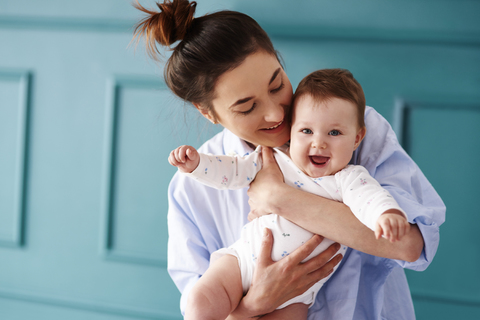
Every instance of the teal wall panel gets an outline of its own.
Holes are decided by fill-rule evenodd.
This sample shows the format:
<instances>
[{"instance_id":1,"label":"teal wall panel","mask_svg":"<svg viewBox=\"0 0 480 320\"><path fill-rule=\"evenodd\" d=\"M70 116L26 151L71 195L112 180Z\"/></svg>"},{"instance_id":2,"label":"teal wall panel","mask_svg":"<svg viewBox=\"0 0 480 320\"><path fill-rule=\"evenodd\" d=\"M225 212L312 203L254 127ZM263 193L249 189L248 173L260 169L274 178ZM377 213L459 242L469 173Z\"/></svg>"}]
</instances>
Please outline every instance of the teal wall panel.
<instances>
[{"instance_id":1,"label":"teal wall panel","mask_svg":"<svg viewBox=\"0 0 480 320\"><path fill-rule=\"evenodd\" d=\"M28 148L29 108L31 80L31 74L27 71L0 70L0 177L0 212L4 213L0 217L0 245L18 247L24 244L24 227L26 174L26 163Z\"/></svg>"},{"instance_id":2,"label":"teal wall panel","mask_svg":"<svg viewBox=\"0 0 480 320\"><path fill-rule=\"evenodd\" d=\"M199 145L221 128L209 124L194 109L173 97L162 82L162 65L149 62L142 48L129 46L133 25L141 15L132 8L129 0L114 0L70 2L56 0L22 1L5 0L0 2L0 44L0 58L0 268L0 319L179 319L179 293L166 272L166 193L168 181L175 171L166 161L170 150L181 144ZM407 150L425 173L447 204L447 221L441 229L441 244L436 258L426 272L407 272L418 319L449 319L456 315L468 320L480 318L480 281L476 267L479 263L480 241L474 228L480 222L474 204L480 170L475 166L479 148L480 22L480 2L471 0L413 1L350 0L346 1L301 1L294 4L285 0L201 0L196 8L199 15L220 9L234 9L250 14L267 30L284 59L287 72L294 87L307 73L320 68L340 67L350 69L365 89L368 104L374 107L391 122ZM154 1L146 0L142 4L153 6Z\"/></svg>"},{"instance_id":3,"label":"teal wall panel","mask_svg":"<svg viewBox=\"0 0 480 320\"><path fill-rule=\"evenodd\" d=\"M429 306L434 308L428 311L430 315L436 319L449 319L454 312L459 312L458 316L467 319L480 319L480 276L477 271L480 263L480 236L476 227L480 221L476 214L471 213L475 210L480 172L476 168L480 154L480 106L478 97L466 97L454 101L431 102L425 101L404 101L401 110L403 114L403 143L407 150L417 162L443 199L448 209L447 221L441 229L441 243L433 264L423 273L407 272L413 294L419 306L417 312L427 312ZM453 251L457 257L466 257L460 271L445 275L446 270L458 269L458 261L450 256Z\"/></svg>"}]
</instances>

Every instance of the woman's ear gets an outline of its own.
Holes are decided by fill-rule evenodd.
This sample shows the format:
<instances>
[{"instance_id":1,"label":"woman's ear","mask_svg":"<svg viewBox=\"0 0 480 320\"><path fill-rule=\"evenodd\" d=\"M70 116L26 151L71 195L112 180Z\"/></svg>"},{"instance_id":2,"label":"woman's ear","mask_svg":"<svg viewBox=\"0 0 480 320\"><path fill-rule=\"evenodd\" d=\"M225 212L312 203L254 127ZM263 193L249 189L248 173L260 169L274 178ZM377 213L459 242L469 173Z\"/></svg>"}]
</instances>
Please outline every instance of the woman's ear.
<instances>
[{"instance_id":1,"label":"woman's ear","mask_svg":"<svg viewBox=\"0 0 480 320\"><path fill-rule=\"evenodd\" d=\"M207 119L214 124L217 124L216 118L214 116L211 111L206 108L202 107L200 104L196 103L192 103L199 112Z\"/></svg>"},{"instance_id":2,"label":"woman's ear","mask_svg":"<svg viewBox=\"0 0 480 320\"><path fill-rule=\"evenodd\" d=\"M357 131L357 134L355 139L354 150L357 149L357 148L361 142L364 138L366 134L366 130L367 130L365 126L361 128Z\"/></svg>"}]
</instances>

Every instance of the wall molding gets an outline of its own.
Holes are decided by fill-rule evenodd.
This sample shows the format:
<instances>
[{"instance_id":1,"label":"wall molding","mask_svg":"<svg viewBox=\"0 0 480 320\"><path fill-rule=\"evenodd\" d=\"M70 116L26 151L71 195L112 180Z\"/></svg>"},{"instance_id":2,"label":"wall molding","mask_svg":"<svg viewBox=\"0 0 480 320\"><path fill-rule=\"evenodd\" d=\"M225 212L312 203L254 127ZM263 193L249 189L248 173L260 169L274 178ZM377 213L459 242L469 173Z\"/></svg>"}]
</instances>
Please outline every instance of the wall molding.
<instances>
[{"instance_id":1,"label":"wall molding","mask_svg":"<svg viewBox=\"0 0 480 320\"><path fill-rule=\"evenodd\" d=\"M167 262L165 258L143 253L122 250L115 248L115 229L114 225L115 217L115 209L113 205L115 194L115 183L116 179L115 175L116 167L115 160L118 141L117 137L118 123L118 115L121 102L120 97L121 91L127 89L159 90L167 88L165 84L156 77L140 76L115 76L108 80L107 85L106 116L105 129L104 170L102 203L102 220L100 252L108 260L141 264L155 266L163 268L167 268Z\"/></svg>"},{"instance_id":2,"label":"wall molding","mask_svg":"<svg viewBox=\"0 0 480 320\"><path fill-rule=\"evenodd\" d=\"M0 15L0 28L20 30L23 29L38 29L60 31L83 31L106 32L133 32L134 25L137 21L133 20L123 19L80 18L48 17L22 16L4 16Z\"/></svg>"},{"instance_id":3,"label":"wall molding","mask_svg":"<svg viewBox=\"0 0 480 320\"><path fill-rule=\"evenodd\" d=\"M316 25L312 26L300 25L262 24L262 26L272 38L276 38L301 41L310 40L334 40L364 42L387 43L418 44L443 45L454 46L480 46L480 34L473 32L469 32L453 31L449 32L433 30L425 30L419 29L415 30L407 29L395 29L367 27L348 27L323 25Z\"/></svg>"},{"instance_id":4,"label":"wall molding","mask_svg":"<svg viewBox=\"0 0 480 320\"><path fill-rule=\"evenodd\" d=\"M143 308L138 308L122 304L108 303L89 300L66 298L64 296L36 293L29 291L25 291L9 289L0 289L0 299L12 299L26 302L42 304L66 308L83 310L92 312L101 313L145 319L168 320L179 320L183 318L177 314L176 314Z\"/></svg>"},{"instance_id":5,"label":"wall molding","mask_svg":"<svg viewBox=\"0 0 480 320\"><path fill-rule=\"evenodd\" d=\"M463 295L457 295L443 294L436 292L430 292L422 290L412 290L412 298L415 300L428 301L445 304L461 305L466 306L480 307L480 296L476 297L467 296Z\"/></svg>"},{"instance_id":6,"label":"wall molding","mask_svg":"<svg viewBox=\"0 0 480 320\"><path fill-rule=\"evenodd\" d=\"M450 109L463 110L480 111L480 96L458 96L451 95L447 96L440 96L430 97L426 96L422 98L406 97L399 96L394 99L394 110L392 127L396 134L399 142L408 153L409 148L407 136L408 132L408 126L412 111L416 109Z\"/></svg>"},{"instance_id":7,"label":"wall molding","mask_svg":"<svg viewBox=\"0 0 480 320\"><path fill-rule=\"evenodd\" d=\"M19 112L18 123L17 140L19 145L16 157L15 177L14 186L14 210L13 214L14 220L12 235L10 238L0 238L0 246L18 248L25 246L25 236L26 196L29 142L29 132L30 110L32 90L32 81L33 75L30 71L16 70L0 70L0 81L17 82L19 86L19 93L18 108Z\"/></svg>"},{"instance_id":8,"label":"wall molding","mask_svg":"<svg viewBox=\"0 0 480 320\"><path fill-rule=\"evenodd\" d=\"M388 29L371 27L348 27L324 25L292 25L269 23L263 23L259 21L261 25L271 37L293 40L331 40L354 41L363 41L387 43L411 43L470 46L480 46L480 36L479 32L459 31L431 30L399 28L392 28ZM61 31L112 32L125 32L132 33L137 20L104 18L52 17L20 16L12 16L0 15L0 28L17 30L26 29L37 29Z\"/></svg>"}]
</instances>

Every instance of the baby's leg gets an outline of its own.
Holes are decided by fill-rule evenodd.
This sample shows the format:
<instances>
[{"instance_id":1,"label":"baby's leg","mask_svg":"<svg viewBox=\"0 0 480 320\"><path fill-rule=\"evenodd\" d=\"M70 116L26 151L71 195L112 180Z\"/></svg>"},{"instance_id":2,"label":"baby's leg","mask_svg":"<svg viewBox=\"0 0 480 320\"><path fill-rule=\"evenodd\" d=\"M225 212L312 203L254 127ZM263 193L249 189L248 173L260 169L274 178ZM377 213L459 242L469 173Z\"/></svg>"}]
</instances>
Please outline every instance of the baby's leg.
<instances>
[{"instance_id":1,"label":"baby's leg","mask_svg":"<svg viewBox=\"0 0 480 320\"><path fill-rule=\"evenodd\" d=\"M287 307L273 311L272 313L266 315L261 318L263 320L292 320L290 319L300 320L307 319L308 311L308 305L301 303L297 303L286 306Z\"/></svg>"},{"instance_id":2,"label":"baby's leg","mask_svg":"<svg viewBox=\"0 0 480 320\"><path fill-rule=\"evenodd\" d=\"M236 257L227 254L213 263L195 285L189 294L187 304L185 316L185 320L210 319L225 319L237 306L243 296L243 292L240 269Z\"/></svg>"}]
</instances>

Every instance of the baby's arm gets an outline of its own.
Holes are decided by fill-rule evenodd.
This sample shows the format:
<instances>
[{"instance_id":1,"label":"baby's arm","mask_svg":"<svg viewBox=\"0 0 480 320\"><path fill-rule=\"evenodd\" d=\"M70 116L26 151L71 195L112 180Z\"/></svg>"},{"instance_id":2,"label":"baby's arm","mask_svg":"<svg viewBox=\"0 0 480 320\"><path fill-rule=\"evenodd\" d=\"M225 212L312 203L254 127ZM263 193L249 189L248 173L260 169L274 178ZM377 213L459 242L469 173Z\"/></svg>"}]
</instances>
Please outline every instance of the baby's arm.
<instances>
[{"instance_id":1,"label":"baby's arm","mask_svg":"<svg viewBox=\"0 0 480 320\"><path fill-rule=\"evenodd\" d=\"M170 164L178 168L181 172L186 173L190 173L194 171L198 166L200 161L200 157L198 151L194 147L183 145L173 150L170 154L168 159Z\"/></svg>"},{"instance_id":2,"label":"baby's arm","mask_svg":"<svg viewBox=\"0 0 480 320\"><path fill-rule=\"evenodd\" d=\"M203 184L220 190L229 189L240 189L248 186L262 167L261 158L260 154L258 150L242 157L235 155L217 155L198 153L192 146L181 146L171 152L169 158L170 164L179 168L179 171L188 176Z\"/></svg>"},{"instance_id":3,"label":"baby's arm","mask_svg":"<svg viewBox=\"0 0 480 320\"><path fill-rule=\"evenodd\" d=\"M348 166L336 174L336 180L342 193L343 201L352 211L357 218L374 232L377 239L383 236L391 242L397 241L404 237L410 230L410 225L403 210L387 190L382 187L368 172L363 166Z\"/></svg>"},{"instance_id":4,"label":"baby's arm","mask_svg":"<svg viewBox=\"0 0 480 320\"><path fill-rule=\"evenodd\" d=\"M399 210L391 209L384 212L378 219L376 223L375 229L375 233L377 240L383 235L384 237L392 242L399 241L406 235L410 232L410 225L404 215Z\"/></svg>"}]
</instances>

